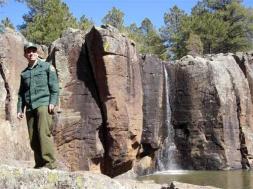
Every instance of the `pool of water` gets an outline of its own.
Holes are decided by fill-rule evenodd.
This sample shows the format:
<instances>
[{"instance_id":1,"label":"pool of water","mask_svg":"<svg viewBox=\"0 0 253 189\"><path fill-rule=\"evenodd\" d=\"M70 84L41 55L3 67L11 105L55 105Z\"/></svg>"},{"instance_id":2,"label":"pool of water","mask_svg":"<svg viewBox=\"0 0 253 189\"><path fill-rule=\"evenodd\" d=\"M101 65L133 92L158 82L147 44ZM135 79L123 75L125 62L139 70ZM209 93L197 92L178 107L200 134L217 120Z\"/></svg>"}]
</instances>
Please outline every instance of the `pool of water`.
<instances>
[{"instance_id":1,"label":"pool of water","mask_svg":"<svg viewBox=\"0 0 253 189\"><path fill-rule=\"evenodd\" d=\"M228 171L196 171L176 170L172 170L170 171L158 172L154 174L145 176L139 177L139 180L153 180L157 183L162 184L169 183L169 184L173 181L175 181L192 184L206 186L206 185L226 189L253 189L253 171L242 170Z\"/></svg>"}]
</instances>

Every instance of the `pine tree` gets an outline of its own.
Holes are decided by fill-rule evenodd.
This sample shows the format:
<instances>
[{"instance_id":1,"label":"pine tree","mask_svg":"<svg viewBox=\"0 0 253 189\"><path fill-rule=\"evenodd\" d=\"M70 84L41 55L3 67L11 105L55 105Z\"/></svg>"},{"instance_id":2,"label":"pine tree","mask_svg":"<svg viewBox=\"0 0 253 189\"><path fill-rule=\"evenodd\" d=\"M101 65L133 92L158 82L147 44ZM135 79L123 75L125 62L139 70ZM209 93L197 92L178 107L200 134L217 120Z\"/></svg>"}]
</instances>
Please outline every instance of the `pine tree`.
<instances>
[{"instance_id":1,"label":"pine tree","mask_svg":"<svg viewBox=\"0 0 253 189\"><path fill-rule=\"evenodd\" d=\"M104 24L108 24L120 30L120 31L124 29L123 27L124 21L124 14L121 10L114 7L113 6L112 10L109 11L102 20L103 25Z\"/></svg>"},{"instance_id":2,"label":"pine tree","mask_svg":"<svg viewBox=\"0 0 253 189\"><path fill-rule=\"evenodd\" d=\"M235 2L231 2L233 3L227 5L221 15L223 19L229 26L226 39L224 41L223 47L226 52L232 52L248 50L248 49L252 48L252 44L251 41L253 37L253 21L252 23L253 14L239 3Z\"/></svg>"},{"instance_id":3,"label":"pine tree","mask_svg":"<svg viewBox=\"0 0 253 189\"><path fill-rule=\"evenodd\" d=\"M86 31L90 29L91 29L91 28L94 24L94 22L90 19L88 19L84 14L83 17L82 15L78 24L80 29Z\"/></svg>"},{"instance_id":4,"label":"pine tree","mask_svg":"<svg viewBox=\"0 0 253 189\"><path fill-rule=\"evenodd\" d=\"M146 18L142 21L140 28L134 23L132 24L128 27L126 27L126 31L128 35L128 37L136 42L136 46L138 51L142 54L151 54L156 55L162 59L165 60L167 59L166 53L166 49L160 36L156 29L154 27L150 19Z\"/></svg>"},{"instance_id":5,"label":"pine tree","mask_svg":"<svg viewBox=\"0 0 253 189\"><path fill-rule=\"evenodd\" d=\"M140 29L141 29L143 36L144 39L142 48L140 50L141 53L147 53L156 55L162 59L167 59L166 53L166 49L161 38L159 34L154 27L150 19L146 18L142 21L141 25Z\"/></svg>"},{"instance_id":6,"label":"pine tree","mask_svg":"<svg viewBox=\"0 0 253 189\"><path fill-rule=\"evenodd\" d=\"M182 22L187 16L185 12L177 7L178 6L173 6L168 12L164 14L164 20L165 26L160 29L161 35L164 42L167 48L168 56L172 59L177 59L187 54L187 51L185 41L187 40L187 36L186 34L182 32Z\"/></svg>"},{"instance_id":7,"label":"pine tree","mask_svg":"<svg viewBox=\"0 0 253 189\"><path fill-rule=\"evenodd\" d=\"M199 23L197 24L192 24L193 27L191 29L200 36L202 41L204 44L204 53L234 52L239 51L247 50L251 47L251 43L249 39L253 37L252 32L252 21L250 21L250 17L252 17L249 10L248 10L241 4L241 0L204 0L198 3L193 9L192 14L192 22ZM200 23L202 25L197 25Z\"/></svg>"},{"instance_id":8,"label":"pine tree","mask_svg":"<svg viewBox=\"0 0 253 189\"><path fill-rule=\"evenodd\" d=\"M252 47L253 29L253 15L252 10L246 8L241 4L241 0L203 0L198 2L196 6L193 7L191 15L186 15L176 7L173 7L164 17L165 25L161 30L162 35L167 45L168 50L174 59L180 58L190 52L194 38L197 44L201 41L203 45L203 54L212 53L224 53L248 50ZM200 39L195 38L192 34L197 35Z\"/></svg>"},{"instance_id":9,"label":"pine tree","mask_svg":"<svg viewBox=\"0 0 253 189\"><path fill-rule=\"evenodd\" d=\"M26 0L27 3L31 10L30 9L29 15L26 15L26 25L21 31L28 40L41 44L45 44L48 45L58 38L60 37L61 33L69 27L77 28L78 25L76 20L71 14L67 5L60 0Z\"/></svg>"},{"instance_id":10,"label":"pine tree","mask_svg":"<svg viewBox=\"0 0 253 189\"><path fill-rule=\"evenodd\" d=\"M130 26L125 27L125 32L126 32L128 37L134 41L135 41L136 47L139 52L141 52L143 48L144 45L146 45L142 42L144 42L144 36L141 30L136 24L137 23L133 23L131 24L130 25Z\"/></svg>"},{"instance_id":11,"label":"pine tree","mask_svg":"<svg viewBox=\"0 0 253 189\"><path fill-rule=\"evenodd\" d=\"M193 56L202 55L203 53L203 45L201 40L199 36L193 33L190 33L189 38L186 43L186 47L188 51L187 55L188 54L193 55Z\"/></svg>"},{"instance_id":12,"label":"pine tree","mask_svg":"<svg viewBox=\"0 0 253 189\"><path fill-rule=\"evenodd\" d=\"M13 25L8 17L4 18L2 21L1 19L1 23L5 28L8 27L14 29L15 29L14 25Z\"/></svg>"},{"instance_id":13,"label":"pine tree","mask_svg":"<svg viewBox=\"0 0 253 189\"><path fill-rule=\"evenodd\" d=\"M192 32L199 36L203 44L203 53L205 54L218 53L223 52L223 46L222 44L226 38L229 25L226 23L215 14L214 14L206 12L199 16L193 16L189 17L182 22L182 33L183 31L186 37L187 35L187 40L189 39L190 35Z\"/></svg>"}]
</instances>

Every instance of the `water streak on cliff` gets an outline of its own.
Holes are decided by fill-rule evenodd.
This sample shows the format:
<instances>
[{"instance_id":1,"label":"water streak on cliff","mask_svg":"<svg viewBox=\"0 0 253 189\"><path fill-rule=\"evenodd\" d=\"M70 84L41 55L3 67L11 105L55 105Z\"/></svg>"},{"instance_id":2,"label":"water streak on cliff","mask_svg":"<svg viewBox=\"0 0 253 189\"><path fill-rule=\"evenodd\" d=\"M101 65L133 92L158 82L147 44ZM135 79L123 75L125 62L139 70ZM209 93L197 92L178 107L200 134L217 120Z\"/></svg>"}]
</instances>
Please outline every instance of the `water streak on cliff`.
<instances>
[{"instance_id":1,"label":"water streak on cliff","mask_svg":"<svg viewBox=\"0 0 253 189\"><path fill-rule=\"evenodd\" d=\"M158 154L157 159L157 168L155 168L159 171L174 170L179 169L179 167L176 162L176 157L177 149L174 140L174 131L173 127L171 123L171 114L170 95L170 86L168 74L165 64L163 67L164 73L164 112L165 110L164 117L164 124L165 138L162 144L161 145L161 149Z\"/></svg>"}]
</instances>

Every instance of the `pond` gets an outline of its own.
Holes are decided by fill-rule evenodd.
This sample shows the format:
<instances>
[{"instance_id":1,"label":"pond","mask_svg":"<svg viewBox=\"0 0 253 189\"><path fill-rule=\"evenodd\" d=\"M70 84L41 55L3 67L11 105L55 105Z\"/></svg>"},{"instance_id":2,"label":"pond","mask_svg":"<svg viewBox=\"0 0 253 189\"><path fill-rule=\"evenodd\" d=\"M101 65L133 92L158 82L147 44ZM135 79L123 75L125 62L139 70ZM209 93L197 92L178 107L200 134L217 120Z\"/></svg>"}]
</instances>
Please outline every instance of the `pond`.
<instances>
[{"instance_id":1,"label":"pond","mask_svg":"<svg viewBox=\"0 0 253 189\"><path fill-rule=\"evenodd\" d=\"M169 183L169 184L173 181L175 181L192 184L206 186L206 185L226 189L253 189L253 172L251 171L244 170L224 171L193 171L177 170L173 170L171 171L157 172L157 173L150 175L139 177L139 180L153 180L157 183L162 184Z\"/></svg>"}]
</instances>

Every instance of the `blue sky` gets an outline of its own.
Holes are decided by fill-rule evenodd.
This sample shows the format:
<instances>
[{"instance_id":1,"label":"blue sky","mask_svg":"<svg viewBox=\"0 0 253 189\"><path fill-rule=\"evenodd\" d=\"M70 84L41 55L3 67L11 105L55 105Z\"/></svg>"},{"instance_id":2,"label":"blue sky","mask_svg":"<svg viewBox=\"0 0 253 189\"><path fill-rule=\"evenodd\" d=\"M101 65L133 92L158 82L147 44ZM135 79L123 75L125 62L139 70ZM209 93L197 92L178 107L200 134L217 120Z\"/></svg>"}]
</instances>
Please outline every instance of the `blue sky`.
<instances>
[{"instance_id":1,"label":"blue sky","mask_svg":"<svg viewBox=\"0 0 253 189\"><path fill-rule=\"evenodd\" d=\"M111 10L113 6L119 9L125 13L125 25L129 25L134 22L139 26L142 20L147 16L152 22L156 28L160 28L163 24L163 16L169 9L175 5L187 12L190 13L192 7L196 4L198 0L63 0L69 6L70 10L75 17L80 18L80 16L85 15L89 18L92 18L96 25L99 26L103 17ZM15 2L14 0L7 0L7 4L0 8L0 20L8 16L12 22L16 26L22 24L23 22L22 16L29 11L24 4ZM244 0L244 6L253 8L253 0Z\"/></svg>"}]
</instances>

